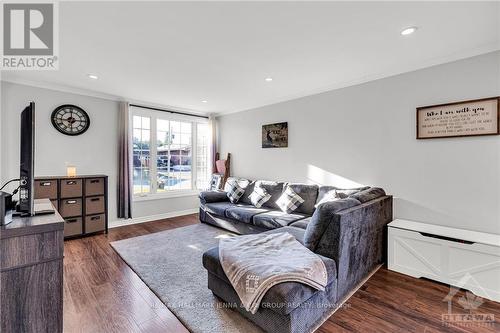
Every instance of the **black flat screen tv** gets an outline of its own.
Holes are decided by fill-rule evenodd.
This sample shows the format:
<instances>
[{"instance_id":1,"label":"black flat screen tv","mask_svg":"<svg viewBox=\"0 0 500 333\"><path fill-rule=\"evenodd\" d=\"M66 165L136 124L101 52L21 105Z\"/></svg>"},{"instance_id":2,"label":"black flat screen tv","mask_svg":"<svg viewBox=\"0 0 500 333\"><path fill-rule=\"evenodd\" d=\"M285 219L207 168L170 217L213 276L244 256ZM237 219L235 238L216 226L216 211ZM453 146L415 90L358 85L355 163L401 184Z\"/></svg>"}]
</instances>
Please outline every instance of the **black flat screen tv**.
<instances>
[{"instance_id":1,"label":"black flat screen tv","mask_svg":"<svg viewBox=\"0 0 500 333\"><path fill-rule=\"evenodd\" d=\"M29 105L21 112L20 134L21 132L20 143L20 175L19 198L19 202L17 210L23 215L28 216L34 215L34 159L35 137L35 103L31 101Z\"/></svg>"}]
</instances>

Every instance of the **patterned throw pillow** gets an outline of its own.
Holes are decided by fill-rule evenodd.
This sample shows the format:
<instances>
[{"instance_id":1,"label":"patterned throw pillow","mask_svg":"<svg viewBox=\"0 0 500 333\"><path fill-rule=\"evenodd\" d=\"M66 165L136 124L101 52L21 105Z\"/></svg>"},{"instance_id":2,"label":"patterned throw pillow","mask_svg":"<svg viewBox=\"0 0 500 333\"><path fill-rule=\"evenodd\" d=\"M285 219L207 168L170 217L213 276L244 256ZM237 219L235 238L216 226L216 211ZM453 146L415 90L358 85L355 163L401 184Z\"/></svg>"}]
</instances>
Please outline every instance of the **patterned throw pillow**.
<instances>
[{"instance_id":1,"label":"patterned throw pillow","mask_svg":"<svg viewBox=\"0 0 500 333\"><path fill-rule=\"evenodd\" d=\"M336 189L337 196L341 197L339 196L345 196L340 198L346 198L350 196L359 192L361 191L358 189Z\"/></svg>"},{"instance_id":2,"label":"patterned throw pillow","mask_svg":"<svg viewBox=\"0 0 500 333\"><path fill-rule=\"evenodd\" d=\"M293 189L288 186L287 185L286 189L280 197L276 202L276 203L284 213L291 213L299 207L305 200L300 197Z\"/></svg>"},{"instance_id":3,"label":"patterned throw pillow","mask_svg":"<svg viewBox=\"0 0 500 333\"><path fill-rule=\"evenodd\" d=\"M348 195L341 191L335 190L331 190L327 192L320 201L316 204L315 203L315 208L317 208L322 204L328 202L335 201L349 197L348 196Z\"/></svg>"},{"instance_id":4,"label":"patterned throw pillow","mask_svg":"<svg viewBox=\"0 0 500 333\"><path fill-rule=\"evenodd\" d=\"M251 202L255 207L259 208L266 202L271 198L271 196L264 188L257 186L255 186L254 190L250 195L249 197Z\"/></svg>"},{"instance_id":5,"label":"patterned throw pillow","mask_svg":"<svg viewBox=\"0 0 500 333\"><path fill-rule=\"evenodd\" d=\"M234 182L231 182L227 192L227 195L230 201L234 204L238 202L238 201L244 193L245 192L245 188L241 187L237 181L232 181Z\"/></svg>"}]
</instances>

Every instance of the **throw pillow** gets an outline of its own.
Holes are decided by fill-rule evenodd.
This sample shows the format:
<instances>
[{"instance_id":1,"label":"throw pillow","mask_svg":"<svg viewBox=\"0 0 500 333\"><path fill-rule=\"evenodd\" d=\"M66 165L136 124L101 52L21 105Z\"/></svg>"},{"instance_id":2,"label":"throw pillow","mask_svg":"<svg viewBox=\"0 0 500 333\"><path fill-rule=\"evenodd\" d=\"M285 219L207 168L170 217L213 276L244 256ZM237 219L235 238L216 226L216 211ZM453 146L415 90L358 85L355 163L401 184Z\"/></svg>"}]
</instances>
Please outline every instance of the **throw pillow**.
<instances>
[{"instance_id":1,"label":"throw pillow","mask_svg":"<svg viewBox=\"0 0 500 333\"><path fill-rule=\"evenodd\" d=\"M314 207L317 208L322 204L328 202L336 201L342 199L346 198L349 196L348 195L340 191L336 190L331 190L327 192L323 197Z\"/></svg>"},{"instance_id":2,"label":"throw pillow","mask_svg":"<svg viewBox=\"0 0 500 333\"><path fill-rule=\"evenodd\" d=\"M271 195L264 189L258 186L255 186L254 190L249 197L251 202L255 207L260 208L266 202L271 198Z\"/></svg>"},{"instance_id":3,"label":"throw pillow","mask_svg":"<svg viewBox=\"0 0 500 333\"><path fill-rule=\"evenodd\" d=\"M288 186L287 185L286 189L280 197L276 202L277 206L278 205L282 211L289 214L296 210L305 200L300 197L293 189Z\"/></svg>"},{"instance_id":4,"label":"throw pillow","mask_svg":"<svg viewBox=\"0 0 500 333\"><path fill-rule=\"evenodd\" d=\"M228 188L227 195L230 201L230 202L234 204L238 202L238 201L244 193L245 192L245 188L241 187L238 183L238 181L233 181Z\"/></svg>"}]
</instances>

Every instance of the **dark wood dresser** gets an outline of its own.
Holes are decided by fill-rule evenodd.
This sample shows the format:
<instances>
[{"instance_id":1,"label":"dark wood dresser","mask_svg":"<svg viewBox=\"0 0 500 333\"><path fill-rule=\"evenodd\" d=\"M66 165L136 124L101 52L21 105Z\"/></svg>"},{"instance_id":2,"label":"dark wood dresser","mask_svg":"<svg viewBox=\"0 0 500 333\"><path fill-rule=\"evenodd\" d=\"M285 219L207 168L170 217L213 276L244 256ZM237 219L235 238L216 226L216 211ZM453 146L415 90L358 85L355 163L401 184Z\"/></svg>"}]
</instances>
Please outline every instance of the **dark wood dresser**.
<instances>
[{"instance_id":1,"label":"dark wood dresser","mask_svg":"<svg viewBox=\"0 0 500 333\"><path fill-rule=\"evenodd\" d=\"M65 220L64 233L65 238L82 236L92 234L103 231L107 233L108 227L108 177L105 175L86 175L82 176L70 177L57 176L39 177L35 178L35 198L49 198Z\"/></svg>"},{"instance_id":2,"label":"dark wood dresser","mask_svg":"<svg viewBox=\"0 0 500 333\"><path fill-rule=\"evenodd\" d=\"M64 243L63 236L64 220L57 211L53 214L43 215L23 218L15 216L10 224L0 227L0 327L0 332L32 333L58 333L63 331L63 259Z\"/></svg>"}]
</instances>

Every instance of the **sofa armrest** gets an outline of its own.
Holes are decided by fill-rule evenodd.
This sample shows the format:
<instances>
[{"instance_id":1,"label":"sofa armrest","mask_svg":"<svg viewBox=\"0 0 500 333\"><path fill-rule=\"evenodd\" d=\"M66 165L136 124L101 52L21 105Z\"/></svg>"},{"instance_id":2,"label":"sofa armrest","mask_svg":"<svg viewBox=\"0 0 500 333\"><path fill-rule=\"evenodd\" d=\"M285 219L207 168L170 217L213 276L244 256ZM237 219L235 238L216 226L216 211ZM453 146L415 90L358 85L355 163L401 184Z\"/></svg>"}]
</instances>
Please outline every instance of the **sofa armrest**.
<instances>
[{"instance_id":1,"label":"sofa armrest","mask_svg":"<svg viewBox=\"0 0 500 333\"><path fill-rule=\"evenodd\" d=\"M220 202L229 201L229 199L227 196L227 192L221 191L204 191L199 193L199 198L201 203L203 204L215 202Z\"/></svg>"},{"instance_id":2,"label":"sofa armrest","mask_svg":"<svg viewBox=\"0 0 500 333\"><path fill-rule=\"evenodd\" d=\"M385 259L385 227L392 219L392 196L384 196L333 214L327 227L314 251L321 255L334 259L337 263L338 279L338 291L339 297L343 297L368 275L377 265L383 263Z\"/></svg>"}]
</instances>

